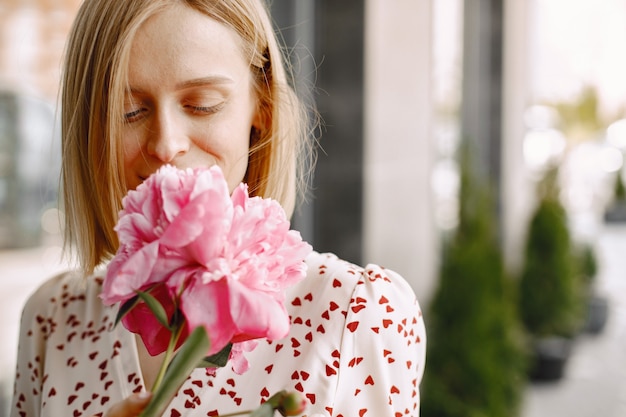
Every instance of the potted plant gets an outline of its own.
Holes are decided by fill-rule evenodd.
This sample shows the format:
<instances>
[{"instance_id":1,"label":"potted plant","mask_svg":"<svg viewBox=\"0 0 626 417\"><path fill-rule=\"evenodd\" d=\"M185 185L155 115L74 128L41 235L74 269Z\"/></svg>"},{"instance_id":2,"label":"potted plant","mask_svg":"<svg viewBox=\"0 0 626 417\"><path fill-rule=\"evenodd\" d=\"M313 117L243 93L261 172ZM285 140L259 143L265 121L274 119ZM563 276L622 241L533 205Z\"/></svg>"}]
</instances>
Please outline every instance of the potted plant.
<instances>
[{"instance_id":1,"label":"potted plant","mask_svg":"<svg viewBox=\"0 0 626 417\"><path fill-rule=\"evenodd\" d=\"M506 276L501 253L496 236L495 207L487 191L487 186L471 177L467 155L461 163L460 213L458 226L444 246L438 287L426 315L428 346L426 366L422 388L422 414L426 416L449 417L474 416L507 417L518 414L522 390L525 385L525 355L523 351L521 326L514 307L511 280Z\"/></svg>"},{"instance_id":2,"label":"potted plant","mask_svg":"<svg viewBox=\"0 0 626 417\"><path fill-rule=\"evenodd\" d=\"M613 189L613 199L605 211L604 216L605 222L611 223L614 222L622 222L626 221L626 189L623 178L622 170L620 169L616 174Z\"/></svg>"},{"instance_id":3,"label":"potted plant","mask_svg":"<svg viewBox=\"0 0 626 417\"><path fill-rule=\"evenodd\" d=\"M531 350L533 354L529 375L532 380L556 380L562 377L566 364L571 352L574 335L580 327L582 312L581 281L577 272L566 212L559 199L558 168L550 168L538 186L538 203L530 219L519 286L519 308L522 321L528 333Z\"/></svg>"},{"instance_id":4,"label":"potted plant","mask_svg":"<svg viewBox=\"0 0 626 417\"><path fill-rule=\"evenodd\" d=\"M593 334L597 334L601 333L605 326L608 319L609 307L609 303L607 297L597 293L595 286L598 269L598 263L595 251L591 244L585 243L580 246L578 250L579 271L584 283L585 297L587 301L587 311L586 320L583 329L586 333Z\"/></svg>"}]
</instances>

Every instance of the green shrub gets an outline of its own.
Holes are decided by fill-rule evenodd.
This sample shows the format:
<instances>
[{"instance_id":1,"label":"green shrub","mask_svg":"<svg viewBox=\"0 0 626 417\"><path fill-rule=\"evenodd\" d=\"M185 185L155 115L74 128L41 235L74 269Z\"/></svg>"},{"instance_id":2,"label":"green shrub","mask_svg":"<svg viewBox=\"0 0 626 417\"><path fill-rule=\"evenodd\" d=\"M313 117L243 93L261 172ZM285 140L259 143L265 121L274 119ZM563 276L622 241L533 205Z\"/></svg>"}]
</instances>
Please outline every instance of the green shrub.
<instances>
[{"instance_id":1,"label":"green shrub","mask_svg":"<svg viewBox=\"0 0 626 417\"><path fill-rule=\"evenodd\" d=\"M443 251L439 285L426 317L428 340L428 349L424 381L422 387L422 417L510 417L518 414L521 394L525 381L524 356L521 349L520 325L515 312L510 280L506 277L500 249L495 235L494 206L486 191L470 177L468 159L464 159L462 166L461 209L459 226Z\"/></svg>"},{"instance_id":2,"label":"green shrub","mask_svg":"<svg viewBox=\"0 0 626 417\"><path fill-rule=\"evenodd\" d=\"M595 251L592 245L588 243L578 245L578 246L575 250L575 259L577 268L576 270L581 278L584 291L588 294L592 291L593 284L598 271L598 263Z\"/></svg>"},{"instance_id":3,"label":"green shrub","mask_svg":"<svg viewBox=\"0 0 626 417\"><path fill-rule=\"evenodd\" d=\"M582 295L582 282L569 231L566 212L559 199L559 188L557 182L557 170L552 168L538 186L538 204L530 220L525 250L525 257L519 287L519 297L520 313L523 323L530 334L536 337L551 336L555 335L568 337L575 334L580 325L583 306Z\"/></svg>"},{"instance_id":4,"label":"green shrub","mask_svg":"<svg viewBox=\"0 0 626 417\"><path fill-rule=\"evenodd\" d=\"M589 281L593 281L598 271L598 263L596 254L591 244L587 244L582 247L580 256L581 262L581 272Z\"/></svg>"}]
</instances>

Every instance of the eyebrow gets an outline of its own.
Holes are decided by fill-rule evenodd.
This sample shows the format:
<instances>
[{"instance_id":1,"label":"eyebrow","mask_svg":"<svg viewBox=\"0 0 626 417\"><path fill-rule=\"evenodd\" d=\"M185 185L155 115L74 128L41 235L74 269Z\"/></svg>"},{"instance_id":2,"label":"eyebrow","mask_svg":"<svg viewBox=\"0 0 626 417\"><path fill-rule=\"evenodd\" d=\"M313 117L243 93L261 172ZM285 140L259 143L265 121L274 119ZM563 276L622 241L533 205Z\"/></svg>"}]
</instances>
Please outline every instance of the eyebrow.
<instances>
[{"instance_id":1,"label":"eyebrow","mask_svg":"<svg viewBox=\"0 0 626 417\"><path fill-rule=\"evenodd\" d=\"M233 84L236 82L231 78L226 76L218 75L215 75L188 80L186 80L175 85L175 90L183 90L188 88L218 85ZM131 88L127 92L138 94L142 94L144 91L138 88Z\"/></svg>"},{"instance_id":2,"label":"eyebrow","mask_svg":"<svg viewBox=\"0 0 626 417\"><path fill-rule=\"evenodd\" d=\"M180 83L176 84L175 88L178 90L193 87L212 85L221 84L229 84L234 83L234 80L226 76L216 75L214 76L210 76L193 79L184 81Z\"/></svg>"}]
</instances>

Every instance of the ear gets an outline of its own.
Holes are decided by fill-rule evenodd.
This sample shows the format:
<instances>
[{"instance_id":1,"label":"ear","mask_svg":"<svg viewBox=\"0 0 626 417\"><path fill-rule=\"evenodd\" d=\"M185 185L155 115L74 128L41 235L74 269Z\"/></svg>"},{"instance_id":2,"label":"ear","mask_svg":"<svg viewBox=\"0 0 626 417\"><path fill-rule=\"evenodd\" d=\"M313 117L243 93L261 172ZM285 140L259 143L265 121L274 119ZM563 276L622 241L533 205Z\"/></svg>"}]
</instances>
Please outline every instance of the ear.
<instances>
[{"instance_id":1,"label":"ear","mask_svg":"<svg viewBox=\"0 0 626 417\"><path fill-rule=\"evenodd\" d=\"M263 103L259 103L256 110L252 120L252 127L260 131L265 131L269 129L271 125L271 115L269 109Z\"/></svg>"}]
</instances>

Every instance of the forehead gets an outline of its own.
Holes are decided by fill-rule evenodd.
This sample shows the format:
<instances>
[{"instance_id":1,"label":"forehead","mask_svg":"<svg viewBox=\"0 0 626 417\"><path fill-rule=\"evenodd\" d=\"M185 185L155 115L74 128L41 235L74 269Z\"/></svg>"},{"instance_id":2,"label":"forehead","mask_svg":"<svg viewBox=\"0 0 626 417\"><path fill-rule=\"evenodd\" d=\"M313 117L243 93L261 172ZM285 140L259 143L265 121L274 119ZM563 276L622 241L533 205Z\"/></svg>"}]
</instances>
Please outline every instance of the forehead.
<instances>
[{"instance_id":1,"label":"forehead","mask_svg":"<svg viewBox=\"0 0 626 417\"><path fill-rule=\"evenodd\" d=\"M177 33L183 33L190 36L219 35L214 29L218 26L231 34L234 38L238 38L237 33L227 24L215 18L210 15L183 3L173 3L154 11L153 14L140 24L139 32L148 32L155 31L166 33L170 35Z\"/></svg>"},{"instance_id":2,"label":"forehead","mask_svg":"<svg viewBox=\"0 0 626 417\"><path fill-rule=\"evenodd\" d=\"M249 60L244 56L241 38L231 27L185 5L175 4L156 13L140 25L131 44L129 76L132 78L146 72L168 71L161 76L175 77L180 72L199 67L212 72L233 71L249 67Z\"/></svg>"}]
</instances>

